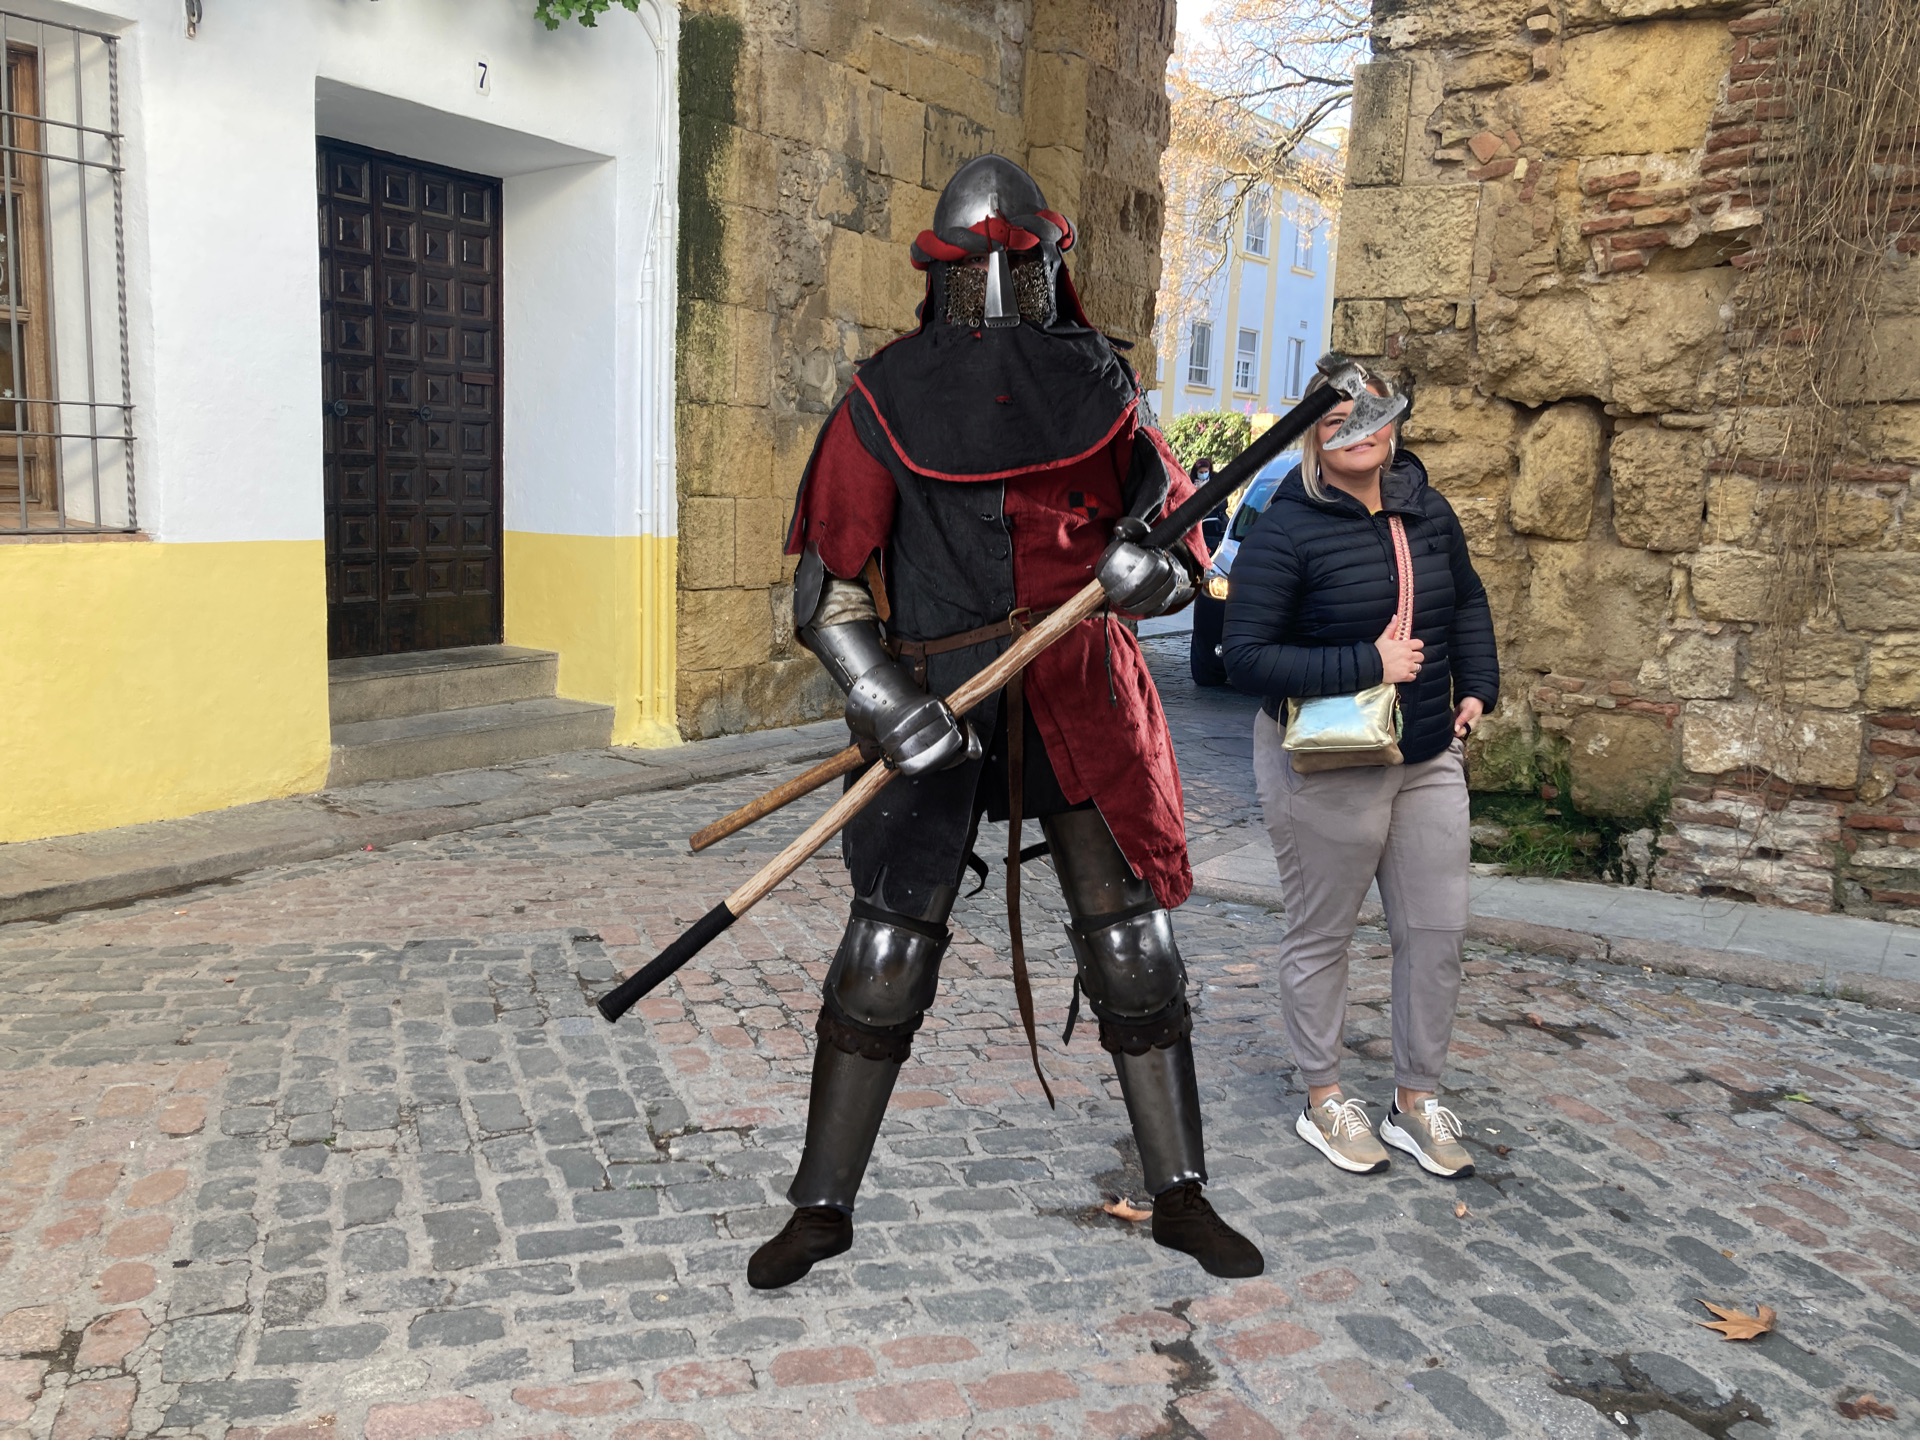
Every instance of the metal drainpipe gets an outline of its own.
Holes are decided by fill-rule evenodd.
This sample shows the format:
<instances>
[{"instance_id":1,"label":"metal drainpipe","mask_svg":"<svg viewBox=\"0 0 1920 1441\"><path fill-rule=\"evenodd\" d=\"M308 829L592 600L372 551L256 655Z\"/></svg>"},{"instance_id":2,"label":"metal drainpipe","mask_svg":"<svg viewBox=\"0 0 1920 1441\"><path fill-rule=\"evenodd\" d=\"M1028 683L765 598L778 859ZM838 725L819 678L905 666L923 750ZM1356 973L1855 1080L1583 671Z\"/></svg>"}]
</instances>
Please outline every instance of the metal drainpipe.
<instances>
[{"instance_id":1,"label":"metal drainpipe","mask_svg":"<svg viewBox=\"0 0 1920 1441\"><path fill-rule=\"evenodd\" d=\"M674 52L678 17L668 0L650 0L636 12L654 47L656 67L658 162L639 287L640 373L643 388L642 485L637 517L642 535L658 539L677 532L673 401L675 189L677 182L677 78ZM640 698L643 714L669 728L674 725L675 668L670 624L641 624ZM659 587L673 582L653 575L642 596L651 604ZM646 546L642 553L650 558L658 554L658 546Z\"/></svg>"}]
</instances>

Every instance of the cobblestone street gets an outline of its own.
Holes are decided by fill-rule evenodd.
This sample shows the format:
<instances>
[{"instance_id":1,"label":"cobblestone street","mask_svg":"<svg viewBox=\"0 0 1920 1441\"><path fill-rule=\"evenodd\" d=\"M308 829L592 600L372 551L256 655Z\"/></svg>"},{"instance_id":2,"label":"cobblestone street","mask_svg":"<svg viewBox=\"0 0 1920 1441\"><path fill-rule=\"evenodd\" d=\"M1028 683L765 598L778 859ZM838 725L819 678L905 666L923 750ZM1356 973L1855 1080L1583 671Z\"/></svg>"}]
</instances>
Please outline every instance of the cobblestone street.
<instances>
[{"instance_id":1,"label":"cobblestone street","mask_svg":"<svg viewBox=\"0 0 1920 1441\"><path fill-rule=\"evenodd\" d=\"M1416 1435L1715 1436L1911 1434L1920 1414L1920 1015L1472 946L1448 1100L1468 1125L1479 1174L1450 1185L1401 1160L1379 1177L1342 1176L1292 1135L1301 1101L1270 980L1279 920L1252 906L1195 900L1177 918L1193 985L1215 1204L1267 1252L1262 1280L1220 1283L1099 1207L1140 1185L1117 1084L1090 1025L1061 1045L1071 966L1048 867L1029 867L1028 937L1057 1112L1041 1097L1014 1014L999 879L961 905L939 999L904 1075L858 1211L855 1249L783 1294L748 1290L745 1258L786 1216L782 1194L799 1151L817 990L846 914L845 874L835 858L813 863L615 1028L590 1001L708 909L820 810L818 798L696 858L684 836L777 779L765 775L622 799L380 851L259 872L230 884L1 931L0 1433L39 1436ZM1251 817L1250 701L1189 686L1181 639L1152 645L1175 728L1195 843ZM1389 1024L1385 934L1364 928L1355 942L1348 1091L1385 1105ZM1732 1344L1703 1328L1702 1301L1779 1314L1763 1341ZM1835 1407L1870 1392L1898 1422L1850 1421Z\"/></svg>"}]
</instances>

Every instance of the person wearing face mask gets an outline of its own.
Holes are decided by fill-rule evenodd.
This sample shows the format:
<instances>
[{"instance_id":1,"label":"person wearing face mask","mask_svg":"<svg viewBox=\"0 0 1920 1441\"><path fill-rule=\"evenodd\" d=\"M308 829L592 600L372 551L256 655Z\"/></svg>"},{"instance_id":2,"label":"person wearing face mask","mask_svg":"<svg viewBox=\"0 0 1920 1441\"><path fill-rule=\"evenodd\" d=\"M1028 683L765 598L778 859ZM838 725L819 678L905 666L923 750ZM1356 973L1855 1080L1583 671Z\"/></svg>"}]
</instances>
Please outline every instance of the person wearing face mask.
<instances>
[{"instance_id":1,"label":"person wearing face mask","mask_svg":"<svg viewBox=\"0 0 1920 1441\"><path fill-rule=\"evenodd\" d=\"M1237 552L1221 647L1231 684L1265 701L1255 721L1255 781L1276 855L1286 926L1279 963L1284 1020L1308 1095L1295 1132L1344 1172L1371 1173L1388 1169L1386 1142L1440 1177L1472 1175L1459 1118L1438 1099L1460 985L1470 857L1465 739L1498 697L1499 669L1487 594L1471 563L1459 521L1414 454L1399 447L1397 423L1338 451L1323 448L1353 408L1343 400L1302 439L1302 463L1283 483ZM1392 1042L1395 1088L1377 1137L1360 1100L1341 1088L1339 1054L1346 1010L1347 954L1369 886L1378 881L1392 948ZM1285 744L1289 703L1358 693L1385 683L1396 685L1402 726L1398 763L1316 768ZM1402 615L1403 573L1411 583L1410 611Z\"/></svg>"}]
</instances>

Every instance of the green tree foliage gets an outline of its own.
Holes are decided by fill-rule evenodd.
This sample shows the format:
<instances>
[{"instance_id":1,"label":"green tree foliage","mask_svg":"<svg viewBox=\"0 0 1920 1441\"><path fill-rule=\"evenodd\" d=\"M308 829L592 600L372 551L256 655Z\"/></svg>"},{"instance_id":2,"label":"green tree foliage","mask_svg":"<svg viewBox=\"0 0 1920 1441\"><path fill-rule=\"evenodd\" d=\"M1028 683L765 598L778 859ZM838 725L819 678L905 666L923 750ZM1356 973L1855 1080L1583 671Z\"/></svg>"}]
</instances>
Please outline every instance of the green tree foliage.
<instances>
[{"instance_id":1,"label":"green tree foliage","mask_svg":"<svg viewBox=\"0 0 1920 1441\"><path fill-rule=\"evenodd\" d=\"M596 26L598 17L616 2L629 12L638 13L639 0L536 0L535 15L549 30L557 30L565 19L572 18L585 27L592 28Z\"/></svg>"},{"instance_id":2,"label":"green tree foliage","mask_svg":"<svg viewBox=\"0 0 1920 1441\"><path fill-rule=\"evenodd\" d=\"M1250 416L1231 411L1185 412L1173 418L1164 428L1164 435L1179 460L1190 471L1201 457L1211 457L1217 467L1223 466L1239 454L1251 441Z\"/></svg>"}]
</instances>

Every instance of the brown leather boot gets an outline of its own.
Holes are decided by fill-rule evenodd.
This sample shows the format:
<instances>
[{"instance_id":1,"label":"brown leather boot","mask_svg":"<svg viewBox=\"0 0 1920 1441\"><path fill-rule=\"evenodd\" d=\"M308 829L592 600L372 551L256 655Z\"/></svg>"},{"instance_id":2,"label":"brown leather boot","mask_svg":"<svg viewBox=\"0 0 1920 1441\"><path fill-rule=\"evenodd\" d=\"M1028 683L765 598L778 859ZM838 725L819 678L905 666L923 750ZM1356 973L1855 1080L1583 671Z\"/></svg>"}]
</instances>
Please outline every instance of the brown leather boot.
<instances>
[{"instance_id":1,"label":"brown leather boot","mask_svg":"<svg viewBox=\"0 0 1920 1441\"><path fill-rule=\"evenodd\" d=\"M806 1276L814 1264L850 1250L853 1233L851 1214L830 1206L798 1207L784 1228L755 1252L748 1263L747 1274L751 1288L767 1290L785 1287Z\"/></svg>"}]
</instances>

